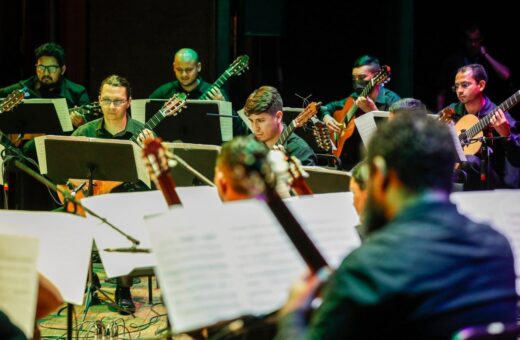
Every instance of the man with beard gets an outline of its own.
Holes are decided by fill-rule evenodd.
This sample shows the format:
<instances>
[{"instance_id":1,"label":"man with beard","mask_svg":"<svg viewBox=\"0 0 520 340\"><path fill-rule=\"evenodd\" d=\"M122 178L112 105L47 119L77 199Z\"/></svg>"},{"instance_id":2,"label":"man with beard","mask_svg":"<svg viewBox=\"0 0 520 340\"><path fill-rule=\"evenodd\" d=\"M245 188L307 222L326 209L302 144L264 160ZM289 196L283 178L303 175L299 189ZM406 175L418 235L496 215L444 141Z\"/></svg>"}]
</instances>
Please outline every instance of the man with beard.
<instances>
[{"instance_id":1,"label":"man with beard","mask_svg":"<svg viewBox=\"0 0 520 340\"><path fill-rule=\"evenodd\" d=\"M356 117L364 113L377 110L387 111L391 104L401 99L396 93L379 84L375 85L373 89L366 98L360 95L364 88L368 85L369 81L381 71L381 66L378 59L369 55L363 55L355 61L352 70L352 81L354 92L347 98L329 103L321 108L322 119L326 124L329 130L333 132L340 133L341 125L333 116L334 112L344 109L347 101L351 98L357 106ZM346 141L340 158L344 169L350 169L361 160L360 150L361 142L361 138L357 129L354 129L352 136Z\"/></svg>"},{"instance_id":2,"label":"man with beard","mask_svg":"<svg viewBox=\"0 0 520 340\"><path fill-rule=\"evenodd\" d=\"M36 74L29 78L4 88L0 89L0 98L6 97L12 91L26 87L29 93L29 98L65 98L69 108L90 103L86 88L71 81L64 76L66 69L64 49L59 45L55 43L46 43L35 49L35 54L36 62L35 66ZM77 127L96 117L88 115L82 115L77 112L73 111L69 115L74 126Z\"/></svg>"},{"instance_id":3,"label":"man with beard","mask_svg":"<svg viewBox=\"0 0 520 340\"><path fill-rule=\"evenodd\" d=\"M369 165L368 198L365 215L368 237L359 248L346 257L323 289L323 302L313 313L309 324L305 319L319 281L317 274L297 285L287 304L280 312L278 339L345 339L350 338L385 339L448 339L459 329L472 325L485 325L495 321L514 322L516 317L516 300L514 260L510 246L506 238L488 225L477 223L460 214L449 200L455 153L448 127L423 115L403 114L379 129L369 144L367 161Z\"/></svg>"},{"instance_id":4,"label":"man with beard","mask_svg":"<svg viewBox=\"0 0 520 340\"><path fill-rule=\"evenodd\" d=\"M490 147L492 151L490 157L491 173L487 174L490 180L490 188L495 188L518 185L520 175L518 167L520 167L520 135L515 121L508 113L498 109L492 118L488 127L484 129L485 136L494 137L502 137L502 139L493 141ZM450 105L455 111L452 119L456 122L466 115L474 115L480 119L497 107L485 93L488 77L484 67L479 64L472 64L459 68L456 74L453 89L460 101ZM461 168L466 178L464 190L473 190L484 189L481 181L480 156L468 155L467 161L462 164Z\"/></svg>"}]
</instances>

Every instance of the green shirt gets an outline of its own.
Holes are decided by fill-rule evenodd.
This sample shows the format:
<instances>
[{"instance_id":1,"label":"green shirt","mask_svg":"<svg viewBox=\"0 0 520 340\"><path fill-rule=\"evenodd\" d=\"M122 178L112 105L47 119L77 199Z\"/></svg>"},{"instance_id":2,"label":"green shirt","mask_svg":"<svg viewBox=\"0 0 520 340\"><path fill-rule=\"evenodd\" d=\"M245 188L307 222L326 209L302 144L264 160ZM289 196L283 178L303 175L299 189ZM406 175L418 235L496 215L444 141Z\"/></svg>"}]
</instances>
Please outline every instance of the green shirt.
<instances>
[{"instance_id":1,"label":"green shirt","mask_svg":"<svg viewBox=\"0 0 520 340\"><path fill-rule=\"evenodd\" d=\"M99 118L83 125L78 128L71 136L84 136L89 137L109 139L130 140L130 138L136 134L140 133L144 128L144 124L138 121L131 118L127 115L127 123L124 130L120 132L115 135L113 135L105 129L104 118Z\"/></svg>"}]
</instances>

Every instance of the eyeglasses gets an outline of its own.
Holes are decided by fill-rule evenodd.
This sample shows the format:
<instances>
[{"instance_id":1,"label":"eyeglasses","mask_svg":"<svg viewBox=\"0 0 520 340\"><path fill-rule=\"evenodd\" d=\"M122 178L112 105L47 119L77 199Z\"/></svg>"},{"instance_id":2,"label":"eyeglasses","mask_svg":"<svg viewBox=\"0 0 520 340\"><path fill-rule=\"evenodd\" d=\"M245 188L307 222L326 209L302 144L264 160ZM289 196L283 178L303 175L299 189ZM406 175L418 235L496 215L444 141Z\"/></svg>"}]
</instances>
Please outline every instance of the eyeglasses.
<instances>
[{"instance_id":1,"label":"eyeglasses","mask_svg":"<svg viewBox=\"0 0 520 340\"><path fill-rule=\"evenodd\" d=\"M57 72L60 68L60 66L58 65L47 65L49 66L43 65L36 65L36 69L41 72L49 71L47 72L52 73L53 73Z\"/></svg>"},{"instance_id":2,"label":"eyeglasses","mask_svg":"<svg viewBox=\"0 0 520 340\"><path fill-rule=\"evenodd\" d=\"M102 99L99 103L104 106L109 106L112 104L117 107L122 105L127 102L127 100L117 99L118 100Z\"/></svg>"},{"instance_id":3,"label":"eyeglasses","mask_svg":"<svg viewBox=\"0 0 520 340\"><path fill-rule=\"evenodd\" d=\"M463 89L465 89L474 84L470 82L461 82L463 83L453 85L452 88L453 92L456 92L459 87Z\"/></svg>"}]
</instances>

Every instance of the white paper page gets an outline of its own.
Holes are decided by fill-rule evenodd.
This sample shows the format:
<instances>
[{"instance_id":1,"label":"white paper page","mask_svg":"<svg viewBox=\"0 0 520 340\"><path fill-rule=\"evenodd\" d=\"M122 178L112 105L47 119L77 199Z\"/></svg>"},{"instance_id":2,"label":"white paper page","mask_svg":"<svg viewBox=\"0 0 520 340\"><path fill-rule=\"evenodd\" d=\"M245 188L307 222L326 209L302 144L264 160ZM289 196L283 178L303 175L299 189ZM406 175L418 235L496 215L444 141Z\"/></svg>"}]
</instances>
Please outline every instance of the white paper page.
<instances>
[{"instance_id":1,"label":"white paper page","mask_svg":"<svg viewBox=\"0 0 520 340\"><path fill-rule=\"evenodd\" d=\"M132 118L144 124L146 123L146 104L151 101L148 99L132 99L131 104L131 106Z\"/></svg>"},{"instance_id":2,"label":"white paper page","mask_svg":"<svg viewBox=\"0 0 520 340\"><path fill-rule=\"evenodd\" d=\"M239 110L238 109L237 113L242 121L243 121L251 132L252 132L252 127L251 123L247 117L245 113L243 108Z\"/></svg>"},{"instance_id":3,"label":"white paper page","mask_svg":"<svg viewBox=\"0 0 520 340\"><path fill-rule=\"evenodd\" d=\"M86 219L79 216L65 213L44 212L9 211L0 211L0 232L2 233L32 236L39 239L40 247L37 269L51 281L59 290L65 302L79 305L83 303L84 293L87 277L91 252L94 226Z\"/></svg>"},{"instance_id":4,"label":"white paper page","mask_svg":"<svg viewBox=\"0 0 520 340\"><path fill-rule=\"evenodd\" d=\"M511 245L515 259L515 270L517 277L517 292L520 293L520 211L519 207L520 201L520 190L498 190L494 191L485 191L463 192L452 193L450 197L451 201L456 204L459 211L475 221L488 224L495 228L507 237Z\"/></svg>"},{"instance_id":5,"label":"white paper page","mask_svg":"<svg viewBox=\"0 0 520 340\"><path fill-rule=\"evenodd\" d=\"M36 308L38 293L38 276L36 268L39 248L38 245L38 239L33 237L3 234L0 234L0 310L8 316L12 323L21 329L28 338L32 338L34 329Z\"/></svg>"},{"instance_id":6,"label":"white paper page","mask_svg":"<svg viewBox=\"0 0 520 340\"><path fill-rule=\"evenodd\" d=\"M204 209L208 206L213 205L221 205L222 203L220 198L216 187L204 186L193 186L191 187L176 187L176 191L181 201L184 208Z\"/></svg>"},{"instance_id":7,"label":"white paper page","mask_svg":"<svg viewBox=\"0 0 520 340\"><path fill-rule=\"evenodd\" d=\"M355 124L358 131L360 135L364 145L367 146L372 135L377 131L377 127L374 118L373 114L371 112L367 112L367 113L355 118Z\"/></svg>"},{"instance_id":8,"label":"white paper page","mask_svg":"<svg viewBox=\"0 0 520 340\"><path fill-rule=\"evenodd\" d=\"M233 122L232 113L232 103L225 101L218 101L220 117L221 138L224 142L233 139Z\"/></svg>"},{"instance_id":9,"label":"white paper page","mask_svg":"<svg viewBox=\"0 0 520 340\"><path fill-rule=\"evenodd\" d=\"M168 210L164 197L159 190L154 191L107 194L84 198L82 204L105 218L120 229L140 241L139 248L149 249L151 246L148 234L145 228L143 219L145 215L157 214ZM105 252L105 248L127 248L132 245L130 241L119 233L106 225L94 220L95 226L95 239L107 276L112 277L127 275L136 269L151 268L156 265L155 254L145 253ZM92 216L88 216L89 221L94 218Z\"/></svg>"},{"instance_id":10,"label":"white paper page","mask_svg":"<svg viewBox=\"0 0 520 340\"><path fill-rule=\"evenodd\" d=\"M37 155L37 158L40 171L41 174L47 174L47 165L46 156L45 141L45 137L47 136L41 136L34 138Z\"/></svg>"},{"instance_id":11,"label":"white paper page","mask_svg":"<svg viewBox=\"0 0 520 340\"><path fill-rule=\"evenodd\" d=\"M195 214L193 210L177 207L165 214L146 218L153 246L158 258L158 275L174 330L180 332L213 324L219 321L232 319L247 314L261 314L271 312L283 305L287 298L287 293L292 281L304 271L305 265L293 246L264 203L255 200L227 203L219 207L210 207L201 214Z\"/></svg>"},{"instance_id":12,"label":"white paper page","mask_svg":"<svg viewBox=\"0 0 520 340\"><path fill-rule=\"evenodd\" d=\"M2 185L4 184L3 177L4 179L3 172L3 159L4 158L0 157L0 184ZM5 148L4 146L0 144L0 154Z\"/></svg>"},{"instance_id":13,"label":"white paper page","mask_svg":"<svg viewBox=\"0 0 520 340\"><path fill-rule=\"evenodd\" d=\"M287 203L289 207L295 216L332 268L337 268L342 261L348 254L361 245L361 241L355 226L359 224L359 218L353 206L353 194L349 192L323 194L311 196L303 196L297 200L292 200Z\"/></svg>"},{"instance_id":14,"label":"white paper page","mask_svg":"<svg viewBox=\"0 0 520 340\"><path fill-rule=\"evenodd\" d=\"M148 186L148 188L151 188L151 181L150 176L143 159L141 147L134 143L133 143L132 147L133 147L134 158L138 179L140 180Z\"/></svg>"},{"instance_id":15,"label":"white paper page","mask_svg":"<svg viewBox=\"0 0 520 340\"><path fill-rule=\"evenodd\" d=\"M70 117L69 111L66 100L65 98L58 98L56 99L52 99L53 104L57 113L60 124L64 132L68 132L73 131L73 126Z\"/></svg>"}]
</instances>

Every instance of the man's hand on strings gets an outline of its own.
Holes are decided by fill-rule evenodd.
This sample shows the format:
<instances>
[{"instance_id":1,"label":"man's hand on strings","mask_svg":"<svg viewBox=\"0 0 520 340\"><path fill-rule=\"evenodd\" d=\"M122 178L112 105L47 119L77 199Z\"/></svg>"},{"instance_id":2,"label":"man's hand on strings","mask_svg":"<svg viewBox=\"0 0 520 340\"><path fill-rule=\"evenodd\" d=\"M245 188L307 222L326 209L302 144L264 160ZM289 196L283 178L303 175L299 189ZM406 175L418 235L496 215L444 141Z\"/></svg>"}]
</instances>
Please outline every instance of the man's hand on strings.
<instances>
[{"instance_id":1,"label":"man's hand on strings","mask_svg":"<svg viewBox=\"0 0 520 340\"><path fill-rule=\"evenodd\" d=\"M330 115L326 114L323 118L324 123L326 124L327 128L333 132L335 132L339 133L341 130L342 125L338 122Z\"/></svg>"},{"instance_id":2,"label":"man's hand on strings","mask_svg":"<svg viewBox=\"0 0 520 340\"><path fill-rule=\"evenodd\" d=\"M208 96L210 99L214 100L225 101L225 98L222 93L218 88L213 88L213 89L209 91Z\"/></svg>"},{"instance_id":3,"label":"man's hand on strings","mask_svg":"<svg viewBox=\"0 0 520 340\"><path fill-rule=\"evenodd\" d=\"M504 137L508 137L510 134L510 126L502 109L498 109L493 115L490 120L490 124L497 132L500 136Z\"/></svg>"},{"instance_id":4,"label":"man's hand on strings","mask_svg":"<svg viewBox=\"0 0 520 340\"><path fill-rule=\"evenodd\" d=\"M359 96L356 100L356 102L355 102L358 107L366 113L367 112L369 112L374 111L378 109L374 102L371 98Z\"/></svg>"}]
</instances>

